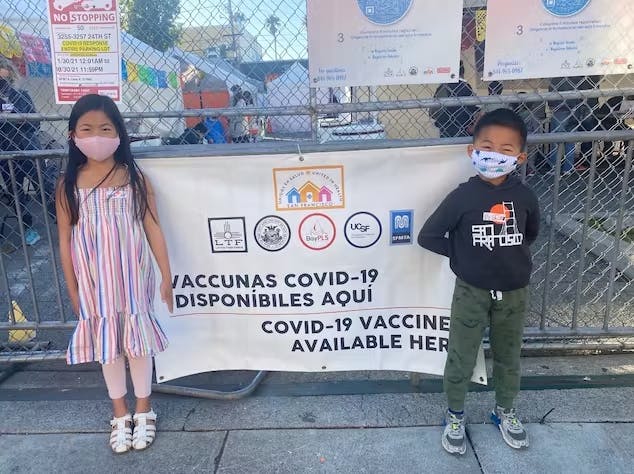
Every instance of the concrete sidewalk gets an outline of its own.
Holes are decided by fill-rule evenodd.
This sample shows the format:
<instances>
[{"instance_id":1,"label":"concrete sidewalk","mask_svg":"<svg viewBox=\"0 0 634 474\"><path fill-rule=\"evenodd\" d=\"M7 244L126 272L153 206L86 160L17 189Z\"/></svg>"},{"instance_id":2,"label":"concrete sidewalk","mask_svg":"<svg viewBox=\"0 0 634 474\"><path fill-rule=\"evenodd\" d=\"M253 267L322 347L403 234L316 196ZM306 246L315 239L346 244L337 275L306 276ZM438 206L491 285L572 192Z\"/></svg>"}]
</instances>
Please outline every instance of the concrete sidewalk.
<instances>
[{"instance_id":1,"label":"concrete sidewalk","mask_svg":"<svg viewBox=\"0 0 634 474\"><path fill-rule=\"evenodd\" d=\"M109 473L162 472L274 473L334 472L401 473L453 472L460 473L630 473L634 471L634 387L523 390L516 405L530 432L531 448L517 452L506 446L496 428L487 421L494 399L493 392L470 393L467 402L469 449L463 457L450 456L441 449L440 439L444 397L441 393L422 393L414 389L401 393L378 393L399 386L387 382L402 379L403 373L346 374L272 374L251 398L229 402L194 399L156 394L153 404L160 418L157 442L148 451L114 455L107 445L110 408L99 372L60 370L18 372L0 386L0 473ZM317 380L336 393L349 377L357 377L365 395L283 395L286 387L307 385L312 391ZM578 367L589 379L601 373L621 374L631 369L630 356L593 367ZM553 358L548 366L533 361L532 365L546 371L559 363ZM564 359L559 366L575 371L573 359ZM223 374L222 378L241 377L245 374Z\"/></svg>"},{"instance_id":2,"label":"concrete sidewalk","mask_svg":"<svg viewBox=\"0 0 634 474\"><path fill-rule=\"evenodd\" d=\"M634 434L634 424L606 424L559 423L551 425L528 424L533 444L527 451L514 452L504 444L494 428L489 425L470 425L469 430L469 450L460 458L443 452L439 442L440 427L266 430L248 430L205 432L161 432L154 446L146 451L114 456L106 445L106 434L44 434L0 436L0 473L50 472L55 473L122 472L184 473L190 472L247 473L359 472L368 473L421 473L432 472L465 473L631 473L634 465L631 444Z\"/></svg>"}]
</instances>

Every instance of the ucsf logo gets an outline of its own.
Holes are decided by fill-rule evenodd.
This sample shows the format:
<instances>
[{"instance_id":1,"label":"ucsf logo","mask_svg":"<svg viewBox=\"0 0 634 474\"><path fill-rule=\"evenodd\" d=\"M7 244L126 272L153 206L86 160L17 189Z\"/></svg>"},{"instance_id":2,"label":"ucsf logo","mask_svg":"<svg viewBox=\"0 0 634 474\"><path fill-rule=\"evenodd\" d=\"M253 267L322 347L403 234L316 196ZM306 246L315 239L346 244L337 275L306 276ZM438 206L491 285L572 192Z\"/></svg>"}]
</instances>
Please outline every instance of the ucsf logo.
<instances>
[{"instance_id":1,"label":"ucsf logo","mask_svg":"<svg viewBox=\"0 0 634 474\"><path fill-rule=\"evenodd\" d=\"M351 230L355 230L366 233L370 228L370 226L368 225L364 225L358 222L356 223L352 223L350 224L350 228Z\"/></svg>"}]
</instances>

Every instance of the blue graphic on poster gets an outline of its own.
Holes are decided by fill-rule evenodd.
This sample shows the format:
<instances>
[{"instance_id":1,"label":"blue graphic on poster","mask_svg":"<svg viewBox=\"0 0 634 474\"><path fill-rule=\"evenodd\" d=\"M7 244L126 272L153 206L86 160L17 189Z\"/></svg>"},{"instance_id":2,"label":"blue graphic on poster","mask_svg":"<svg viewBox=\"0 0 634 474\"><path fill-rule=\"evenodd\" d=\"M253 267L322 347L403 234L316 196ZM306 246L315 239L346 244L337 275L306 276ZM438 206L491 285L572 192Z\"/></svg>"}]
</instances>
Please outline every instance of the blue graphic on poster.
<instances>
[{"instance_id":1,"label":"blue graphic on poster","mask_svg":"<svg viewBox=\"0 0 634 474\"><path fill-rule=\"evenodd\" d=\"M373 23L383 25L389 25L397 22L404 18L412 6L413 0L357 0L359 7L365 16Z\"/></svg>"},{"instance_id":2,"label":"blue graphic on poster","mask_svg":"<svg viewBox=\"0 0 634 474\"><path fill-rule=\"evenodd\" d=\"M556 16L566 17L575 15L583 10L590 4L591 0L542 0L542 2L547 11Z\"/></svg>"}]
</instances>

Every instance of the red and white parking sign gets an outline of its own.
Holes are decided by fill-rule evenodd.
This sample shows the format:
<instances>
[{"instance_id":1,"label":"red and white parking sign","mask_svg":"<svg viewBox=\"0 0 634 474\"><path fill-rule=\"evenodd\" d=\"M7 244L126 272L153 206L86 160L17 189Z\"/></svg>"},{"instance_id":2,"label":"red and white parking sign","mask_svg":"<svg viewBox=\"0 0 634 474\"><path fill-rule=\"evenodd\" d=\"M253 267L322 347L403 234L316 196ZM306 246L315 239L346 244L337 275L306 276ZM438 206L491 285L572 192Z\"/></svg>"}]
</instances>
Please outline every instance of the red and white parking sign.
<instances>
[{"instance_id":1,"label":"red and white parking sign","mask_svg":"<svg viewBox=\"0 0 634 474\"><path fill-rule=\"evenodd\" d=\"M72 104L85 94L94 93L108 96L119 103L121 99L121 71L120 26L117 0L47 0L48 4L53 70L56 100L57 104Z\"/></svg>"}]
</instances>

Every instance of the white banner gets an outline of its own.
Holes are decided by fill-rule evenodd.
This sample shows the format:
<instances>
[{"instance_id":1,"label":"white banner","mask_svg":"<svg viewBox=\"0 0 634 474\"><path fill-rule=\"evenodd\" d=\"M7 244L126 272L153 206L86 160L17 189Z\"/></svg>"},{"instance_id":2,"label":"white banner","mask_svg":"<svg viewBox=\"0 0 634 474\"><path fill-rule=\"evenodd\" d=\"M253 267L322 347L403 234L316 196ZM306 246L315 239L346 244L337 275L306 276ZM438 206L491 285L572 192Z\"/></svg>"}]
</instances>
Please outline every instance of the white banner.
<instances>
[{"instance_id":1,"label":"white banner","mask_svg":"<svg viewBox=\"0 0 634 474\"><path fill-rule=\"evenodd\" d=\"M56 103L61 104L73 104L84 95L92 93L109 96L117 102L121 102L121 56L118 0L48 0L49 27Z\"/></svg>"},{"instance_id":2,"label":"white banner","mask_svg":"<svg viewBox=\"0 0 634 474\"><path fill-rule=\"evenodd\" d=\"M200 372L222 370L332 371L355 370L397 370L442 374L447 350L450 308L454 279L446 259L421 248L415 243L418 229L449 191L473 173L464 146L304 154L303 160L296 155L244 156L145 160L141 162L156 190L162 225L167 239L174 278L175 312L171 317L157 301L159 318L171 342L167 351L156 358L157 379L161 382ZM482 351L473 380L486 384Z\"/></svg>"},{"instance_id":3,"label":"white banner","mask_svg":"<svg viewBox=\"0 0 634 474\"><path fill-rule=\"evenodd\" d=\"M454 82L458 81L463 0L307 0L307 11L310 82L312 87L370 86Z\"/></svg>"},{"instance_id":4,"label":"white banner","mask_svg":"<svg viewBox=\"0 0 634 474\"><path fill-rule=\"evenodd\" d=\"M634 59L634 3L630 0L488 0L484 80L503 80L631 73Z\"/></svg>"}]
</instances>

